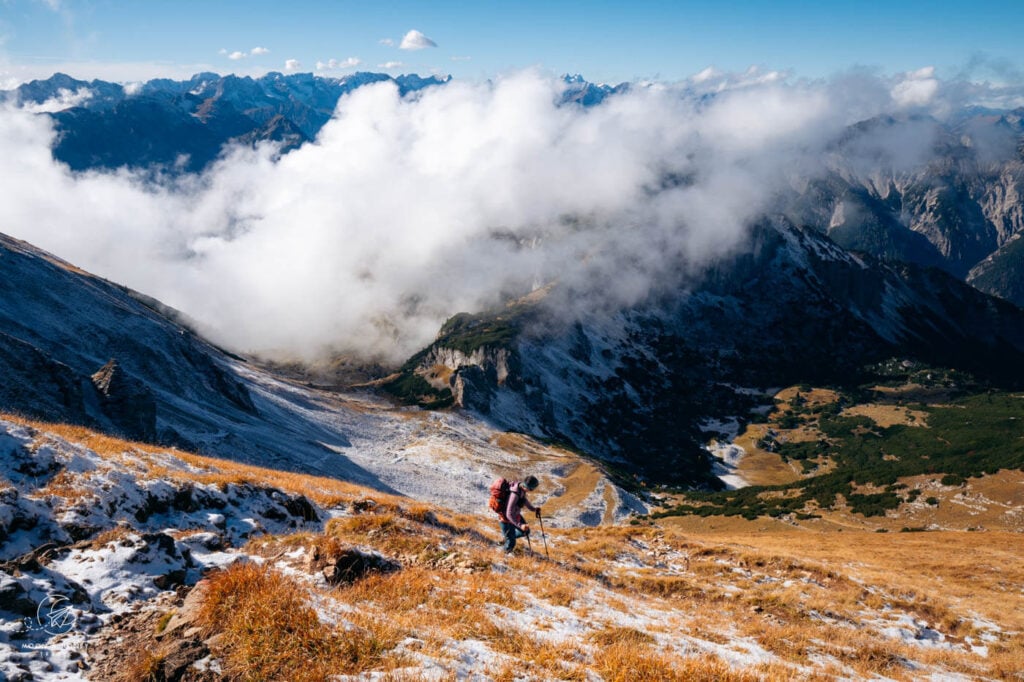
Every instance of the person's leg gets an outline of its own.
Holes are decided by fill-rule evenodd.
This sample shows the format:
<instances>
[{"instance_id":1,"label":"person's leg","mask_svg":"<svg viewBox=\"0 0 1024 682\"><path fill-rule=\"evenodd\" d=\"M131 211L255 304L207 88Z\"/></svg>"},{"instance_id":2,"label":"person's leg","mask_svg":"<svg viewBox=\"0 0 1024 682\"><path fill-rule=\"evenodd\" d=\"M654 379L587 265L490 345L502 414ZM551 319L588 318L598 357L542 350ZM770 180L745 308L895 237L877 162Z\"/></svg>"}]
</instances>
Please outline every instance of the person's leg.
<instances>
[{"instance_id":1,"label":"person's leg","mask_svg":"<svg viewBox=\"0 0 1024 682\"><path fill-rule=\"evenodd\" d=\"M502 522L501 525L502 534L504 538L503 548L506 553L511 553L514 549L518 533L516 528L513 524Z\"/></svg>"}]
</instances>

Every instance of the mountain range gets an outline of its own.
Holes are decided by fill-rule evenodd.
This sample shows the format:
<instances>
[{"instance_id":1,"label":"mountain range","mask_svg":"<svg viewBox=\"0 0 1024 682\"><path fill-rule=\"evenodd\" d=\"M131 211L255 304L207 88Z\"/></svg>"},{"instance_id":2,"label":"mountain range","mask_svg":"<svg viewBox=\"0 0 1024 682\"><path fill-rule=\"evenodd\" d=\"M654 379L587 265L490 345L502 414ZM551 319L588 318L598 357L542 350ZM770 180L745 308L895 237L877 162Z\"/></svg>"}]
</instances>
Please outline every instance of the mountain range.
<instances>
[{"instance_id":1,"label":"mountain range","mask_svg":"<svg viewBox=\"0 0 1024 682\"><path fill-rule=\"evenodd\" d=\"M440 330L436 341L412 358L384 385L402 399L432 407L459 406L487 416L496 425L576 448L645 479L684 484L714 485L713 464L703 447L714 422L741 419L766 401L767 388L798 382L851 382L863 366L894 356L967 369L1010 385L1022 381L1024 341L1017 257L1024 220L1024 111L968 110L943 122L923 116L873 118L850 127L829 146L818 175L792 178L769 212L751 226L745 248L722 257L696 275L678 277L627 309L560 316L557 303L575 294L555 283L499 309L456 314ZM198 173L230 144L272 141L284 152L315 138L343 94L368 83L392 81L404 95L447 83L444 79L362 73L339 79L272 73L257 79L203 73L187 81L156 80L128 87L100 81L82 82L60 74L22 85L8 94L22 106L48 108L47 102L64 101L70 106L50 113L59 134L52 154L74 169L132 167ZM203 377L189 385L207 387L195 400L244 421L260 412L246 392L215 363L195 368ZM71 380L53 369L52 391L68 404L57 407L37 395L20 401L41 417L67 410L81 422L110 426L116 419L78 396ZM594 107L632 86L595 85L576 75L562 80L561 106ZM141 395L155 394L170 380L122 353L112 371L142 378ZM128 435L197 445L170 417L157 433L148 412ZM170 367L195 361L184 331L161 356L175 358ZM79 378L99 371L108 358L93 357L74 368ZM35 330L37 346L57 332ZM30 317L20 310L11 319Z\"/></svg>"},{"instance_id":2,"label":"mountain range","mask_svg":"<svg viewBox=\"0 0 1024 682\"><path fill-rule=\"evenodd\" d=\"M127 86L98 80L82 81L58 73L47 79L28 82L8 92L8 97L21 106L42 107L47 103L68 100L76 104L51 113L60 136L54 148L54 156L75 170L127 168L176 172L197 172L207 167L229 143L250 144L272 140L285 152L315 138L320 129L331 117L340 96L366 84L388 81L396 84L402 94L441 84L448 80L407 74L393 78L385 74L360 72L341 78L272 72L258 78L200 72L187 81L157 79Z\"/></svg>"}]
</instances>

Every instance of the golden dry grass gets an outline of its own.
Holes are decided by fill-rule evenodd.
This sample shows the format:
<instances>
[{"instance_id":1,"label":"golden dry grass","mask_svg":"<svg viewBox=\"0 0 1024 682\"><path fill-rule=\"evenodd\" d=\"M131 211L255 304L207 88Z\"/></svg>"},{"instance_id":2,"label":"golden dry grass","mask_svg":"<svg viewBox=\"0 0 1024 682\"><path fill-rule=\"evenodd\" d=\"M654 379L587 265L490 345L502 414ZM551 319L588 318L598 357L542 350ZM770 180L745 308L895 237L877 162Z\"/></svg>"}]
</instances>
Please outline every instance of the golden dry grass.
<instances>
[{"instance_id":1,"label":"golden dry grass","mask_svg":"<svg viewBox=\"0 0 1024 682\"><path fill-rule=\"evenodd\" d=\"M1024 666L1024 617L1024 534L999 532L885 533L853 532L838 525L842 517L799 527L772 520L672 518L648 525L549 530L552 562L524 554L501 556L490 517L451 514L427 505L345 484L157 449L153 452L113 439L101 442L109 457L149 457L162 474L191 480L245 482L308 494L312 486L346 504L346 515L327 522L325 532L253 539L245 550L266 558L267 567L239 563L210 577L204 614L206 633L219 635L217 653L229 678L319 680L334 674L374 673L378 679L416 680L416 671L395 669L411 662L399 643L411 641L453 677L467 674L458 647L466 641L487 650L476 671L493 679L730 680L920 679L921 675L958 673L973 679L1015 679ZM271 567L297 547L317 548L326 555L351 545L368 546L402 563L402 569L329 589L317 578L288 577ZM880 627L920 622L941 633L951 650L929 649L882 635ZM744 668L707 654L694 655L693 640L728 649L742 643L762 649L772 659ZM981 493L1001 504L1021 506L1019 481L997 477L970 481L963 491ZM322 612L336 615L338 625L322 622L311 605L315 601ZM140 680L160 662L138 660ZM969 644L981 644L983 634L988 656L971 653ZM117 531L103 541L117 541Z\"/></svg>"},{"instance_id":2,"label":"golden dry grass","mask_svg":"<svg viewBox=\"0 0 1024 682\"><path fill-rule=\"evenodd\" d=\"M606 682L759 682L762 678L755 674L735 671L728 664L714 656L707 655L694 658L685 658L664 653L651 646L627 642L621 642L602 648L595 654L594 668Z\"/></svg>"},{"instance_id":3,"label":"golden dry grass","mask_svg":"<svg viewBox=\"0 0 1024 682\"><path fill-rule=\"evenodd\" d=\"M814 408L836 403L841 398L838 393L828 389L814 388L808 391L802 391L796 386L783 389L774 395L776 409L769 415L767 423L749 425L736 438L734 443L746 451L735 472L751 485L772 485L787 484L808 476L796 462L785 462L779 455L760 448L757 444L772 430L780 442L814 442L823 438L823 434L813 425L802 425L789 429L783 429L779 425L784 413L794 408L794 402L799 394L803 408ZM850 406L842 410L842 415L867 417L883 428L899 424L921 426L927 426L927 414L901 405L883 403ZM815 475L827 472L832 465L827 459L821 461Z\"/></svg>"},{"instance_id":4,"label":"golden dry grass","mask_svg":"<svg viewBox=\"0 0 1024 682\"><path fill-rule=\"evenodd\" d=\"M386 653L398 643L394 631L382 627L341 630L323 624L309 603L308 592L291 579L267 567L246 563L237 563L212 575L207 581L205 597L198 619L207 637L216 635L224 672L228 679L247 680L270 680L321 681L334 674L358 672L383 666Z\"/></svg>"},{"instance_id":5,"label":"golden dry grass","mask_svg":"<svg viewBox=\"0 0 1024 682\"><path fill-rule=\"evenodd\" d=\"M163 657L151 651L140 651L137 656L133 657L130 663L122 673L119 679L125 682L163 682Z\"/></svg>"},{"instance_id":6,"label":"golden dry grass","mask_svg":"<svg viewBox=\"0 0 1024 682\"><path fill-rule=\"evenodd\" d=\"M901 406L877 404L851 406L842 410L841 414L845 416L864 416L875 422L879 427L886 428L896 425L919 426L927 426L927 413Z\"/></svg>"}]
</instances>

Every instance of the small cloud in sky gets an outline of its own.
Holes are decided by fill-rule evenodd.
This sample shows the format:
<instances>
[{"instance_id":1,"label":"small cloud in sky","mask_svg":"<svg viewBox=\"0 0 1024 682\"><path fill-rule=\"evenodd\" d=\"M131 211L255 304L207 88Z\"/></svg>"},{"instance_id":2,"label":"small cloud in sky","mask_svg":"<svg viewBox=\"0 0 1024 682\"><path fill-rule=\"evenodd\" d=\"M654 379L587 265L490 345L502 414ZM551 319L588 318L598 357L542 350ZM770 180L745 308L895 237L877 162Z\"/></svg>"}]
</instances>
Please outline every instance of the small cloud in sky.
<instances>
[{"instance_id":1,"label":"small cloud in sky","mask_svg":"<svg viewBox=\"0 0 1024 682\"><path fill-rule=\"evenodd\" d=\"M383 38L378 41L380 45L391 47L395 46L395 41L390 38Z\"/></svg>"},{"instance_id":2,"label":"small cloud in sky","mask_svg":"<svg viewBox=\"0 0 1024 682\"><path fill-rule=\"evenodd\" d=\"M469 56L453 56L449 59L454 62L465 62L469 61L473 58Z\"/></svg>"},{"instance_id":3,"label":"small cloud in sky","mask_svg":"<svg viewBox=\"0 0 1024 682\"><path fill-rule=\"evenodd\" d=\"M244 52L238 51L234 51L227 55L230 60L235 60L235 61L243 59L247 56Z\"/></svg>"},{"instance_id":4,"label":"small cloud in sky","mask_svg":"<svg viewBox=\"0 0 1024 682\"><path fill-rule=\"evenodd\" d=\"M285 63L285 70L290 71L296 71L300 69L302 65L300 61L296 59L288 59Z\"/></svg>"},{"instance_id":5,"label":"small cloud in sky","mask_svg":"<svg viewBox=\"0 0 1024 682\"><path fill-rule=\"evenodd\" d=\"M935 77L935 66L928 66L908 73L906 77L917 80L931 79Z\"/></svg>"},{"instance_id":6,"label":"small cloud in sky","mask_svg":"<svg viewBox=\"0 0 1024 682\"><path fill-rule=\"evenodd\" d=\"M413 29L407 32L399 45L399 49L406 50L419 50L432 47L437 47L437 43L418 30Z\"/></svg>"},{"instance_id":7,"label":"small cloud in sky","mask_svg":"<svg viewBox=\"0 0 1024 682\"><path fill-rule=\"evenodd\" d=\"M379 68L386 69L394 69L402 67L403 63L399 61L388 61L377 65Z\"/></svg>"},{"instance_id":8,"label":"small cloud in sky","mask_svg":"<svg viewBox=\"0 0 1024 682\"><path fill-rule=\"evenodd\" d=\"M935 66L928 66L917 70L905 73L903 79L895 84L889 92L893 100L898 106L905 108L910 107L923 106L931 103L939 88L939 83L935 76Z\"/></svg>"},{"instance_id":9,"label":"small cloud in sky","mask_svg":"<svg viewBox=\"0 0 1024 682\"><path fill-rule=\"evenodd\" d=\"M59 11L61 8L61 0L40 0L40 2L48 7L54 11Z\"/></svg>"},{"instance_id":10,"label":"small cloud in sky","mask_svg":"<svg viewBox=\"0 0 1024 682\"><path fill-rule=\"evenodd\" d=\"M712 79L720 77L722 73L712 66L708 66L708 67L699 72L692 77L692 80L696 83L702 83Z\"/></svg>"},{"instance_id":11,"label":"small cloud in sky","mask_svg":"<svg viewBox=\"0 0 1024 682\"><path fill-rule=\"evenodd\" d=\"M270 53L270 51L267 47L258 46L251 49L250 54L254 56L263 55Z\"/></svg>"},{"instance_id":12,"label":"small cloud in sky","mask_svg":"<svg viewBox=\"0 0 1024 682\"><path fill-rule=\"evenodd\" d=\"M342 70L354 68L361 64L362 60L357 57L349 57L343 60L330 59L326 61L316 61L316 71L335 70Z\"/></svg>"}]
</instances>

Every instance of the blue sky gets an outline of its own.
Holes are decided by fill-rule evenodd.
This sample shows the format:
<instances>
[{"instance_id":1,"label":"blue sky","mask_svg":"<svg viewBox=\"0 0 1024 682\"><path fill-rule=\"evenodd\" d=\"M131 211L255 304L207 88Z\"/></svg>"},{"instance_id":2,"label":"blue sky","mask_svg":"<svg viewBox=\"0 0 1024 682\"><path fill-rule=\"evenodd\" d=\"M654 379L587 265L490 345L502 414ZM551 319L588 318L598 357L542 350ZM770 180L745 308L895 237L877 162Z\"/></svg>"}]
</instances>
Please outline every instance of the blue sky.
<instances>
[{"instance_id":1,"label":"blue sky","mask_svg":"<svg viewBox=\"0 0 1024 682\"><path fill-rule=\"evenodd\" d=\"M957 3L946 0L732 1L655 0L570 2L526 0L517 2L433 0L389 2L230 0L0 0L0 81L22 80L62 70L78 77L136 80L157 76L185 76L199 70L253 74L274 70L324 71L337 75L354 70L451 74L462 79L484 79L514 69L537 67L556 73L580 73L592 80L612 82L639 79L679 80L712 66L721 71L744 71L752 66L817 79L858 65L893 74L935 65L939 76L958 76L970 65L972 77L1018 80L1024 64L1024 3L1020 0L977 0ZM404 35L415 29L437 45L417 50L399 49Z\"/></svg>"}]
</instances>

